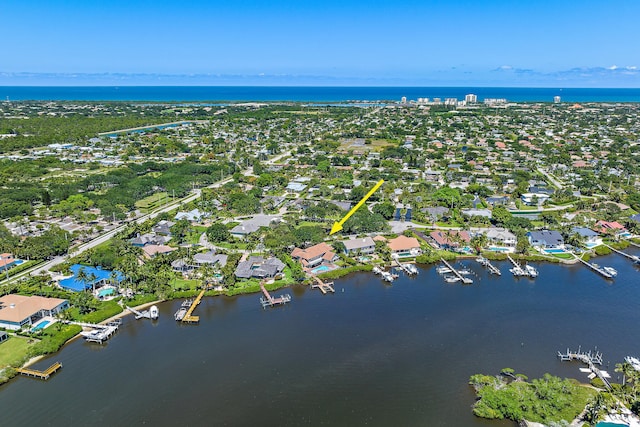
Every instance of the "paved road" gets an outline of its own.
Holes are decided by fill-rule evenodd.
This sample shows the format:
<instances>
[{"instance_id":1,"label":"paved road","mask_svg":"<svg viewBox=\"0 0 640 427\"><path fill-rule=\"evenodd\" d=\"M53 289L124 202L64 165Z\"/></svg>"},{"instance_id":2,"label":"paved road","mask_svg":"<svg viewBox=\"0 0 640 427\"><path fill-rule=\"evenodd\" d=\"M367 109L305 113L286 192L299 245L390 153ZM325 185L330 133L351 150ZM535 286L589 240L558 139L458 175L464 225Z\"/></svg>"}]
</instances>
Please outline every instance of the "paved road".
<instances>
[{"instance_id":1,"label":"paved road","mask_svg":"<svg viewBox=\"0 0 640 427\"><path fill-rule=\"evenodd\" d=\"M537 171L542 174L548 179L549 179L554 186L557 187L558 190L562 190L564 186L563 184L546 171L540 168L537 168Z\"/></svg>"},{"instance_id":2,"label":"paved road","mask_svg":"<svg viewBox=\"0 0 640 427\"><path fill-rule=\"evenodd\" d=\"M171 211L181 206L189 203L201 197L201 189L194 189L192 193L184 198L173 201L153 212L134 219L129 220L124 224L99 236L94 239L75 248L70 253L68 257L64 256L59 256L42 264L37 265L18 274L12 277L0 281L0 286L29 275L34 276L48 272L51 268L64 262L69 258L76 256L107 241L123 230L134 221L139 225L150 219L154 219L160 214ZM265 163L272 164L286 156L290 155L290 152L285 152L265 162ZM231 181L231 177L222 180L211 185L207 188L217 188ZM252 168L248 168L243 172L252 171Z\"/></svg>"}]
</instances>

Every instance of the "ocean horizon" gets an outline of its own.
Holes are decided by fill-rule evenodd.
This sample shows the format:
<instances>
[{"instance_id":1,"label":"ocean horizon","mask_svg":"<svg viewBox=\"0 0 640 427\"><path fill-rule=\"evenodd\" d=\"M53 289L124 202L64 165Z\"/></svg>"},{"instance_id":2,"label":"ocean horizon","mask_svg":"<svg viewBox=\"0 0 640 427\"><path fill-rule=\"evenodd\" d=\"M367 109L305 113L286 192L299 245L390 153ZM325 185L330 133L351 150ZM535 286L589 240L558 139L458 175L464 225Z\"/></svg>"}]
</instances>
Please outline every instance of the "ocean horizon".
<instances>
[{"instance_id":1,"label":"ocean horizon","mask_svg":"<svg viewBox=\"0 0 640 427\"><path fill-rule=\"evenodd\" d=\"M559 96L562 102L600 102L633 103L640 102L640 88L535 88L513 87L414 87L389 86L0 86L0 100L5 101L136 101L159 102L247 102L251 101L274 102L313 102L318 103L360 101L400 101L404 96L409 101L421 98L456 98L462 101L467 94L476 94L480 103L487 98L498 98L513 102L553 102L555 96Z\"/></svg>"}]
</instances>

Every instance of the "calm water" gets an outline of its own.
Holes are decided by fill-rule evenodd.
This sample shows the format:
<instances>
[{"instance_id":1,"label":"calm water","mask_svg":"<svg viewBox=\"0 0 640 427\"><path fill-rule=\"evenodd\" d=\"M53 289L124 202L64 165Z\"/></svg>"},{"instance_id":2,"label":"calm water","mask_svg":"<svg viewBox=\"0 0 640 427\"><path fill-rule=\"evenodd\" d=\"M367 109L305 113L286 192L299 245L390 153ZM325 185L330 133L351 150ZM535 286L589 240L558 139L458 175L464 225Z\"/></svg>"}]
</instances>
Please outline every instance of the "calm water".
<instances>
[{"instance_id":1,"label":"calm water","mask_svg":"<svg viewBox=\"0 0 640 427\"><path fill-rule=\"evenodd\" d=\"M475 261L462 261L477 273L474 285L446 284L433 268L422 269L417 279L402 277L391 286L385 286L377 277L363 273L335 281L337 294L325 296L302 287L285 290L294 296L291 305L266 311L258 305L258 295L205 299L196 311L202 322L195 326L180 326L171 318L180 301L162 304L158 323L126 317L122 328L104 347L77 340L35 367L43 368L58 360L65 367L47 382L20 377L0 388L0 407L5 408L1 424L15 426L52 425L160 425L361 426L512 426L511 422L489 422L474 418L470 410L475 396L467 384L469 376L478 372L494 374L506 366L535 378L546 372L586 380L576 364L557 361L556 350L580 346L602 350L614 379L613 364L632 354L639 355L638 302L640 298L640 270L618 254L600 258L598 262L619 269L617 280L608 282L582 266L539 264L540 278L533 280L511 278L507 263L497 263L505 275L491 278Z\"/></svg>"},{"instance_id":2,"label":"calm water","mask_svg":"<svg viewBox=\"0 0 640 427\"><path fill-rule=\"evenodd\" d=\"M561 96L563 102L640 102L640 89L545 88L463 87L314 87L218 86L123 86L119 87L107 86L0 86L0 100L74 100L97 101L265 101L330 102L339 102L353 100L386 100L399 101L403 96L410 100L439 97L443 99L453 97L461 100L469 93L477 94L480 101L486 98L504 98L510 101L521 102L552 102L555 96Z\"/></svg>"}]
</instances>

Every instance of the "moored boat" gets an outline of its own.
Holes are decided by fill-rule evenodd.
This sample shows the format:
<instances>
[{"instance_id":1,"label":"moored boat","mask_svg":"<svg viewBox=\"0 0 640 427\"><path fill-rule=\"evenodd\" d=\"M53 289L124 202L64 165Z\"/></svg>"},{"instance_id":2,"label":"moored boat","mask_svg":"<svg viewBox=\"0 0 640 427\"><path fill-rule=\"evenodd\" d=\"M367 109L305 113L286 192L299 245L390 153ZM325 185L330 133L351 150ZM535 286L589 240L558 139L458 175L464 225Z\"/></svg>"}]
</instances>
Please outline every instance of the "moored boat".
<instances>
[{"instance_id":1,"label":"moored boat","mask_svg":"<svg viewBox=\"0 0 640 427\"><path fill-rule=\"evenodd\" d=\"M158 319L159 315L159 310L157 306L153 305L149 310L150 318L156 320L154 319Z\"/></svg>"}]
</instances>

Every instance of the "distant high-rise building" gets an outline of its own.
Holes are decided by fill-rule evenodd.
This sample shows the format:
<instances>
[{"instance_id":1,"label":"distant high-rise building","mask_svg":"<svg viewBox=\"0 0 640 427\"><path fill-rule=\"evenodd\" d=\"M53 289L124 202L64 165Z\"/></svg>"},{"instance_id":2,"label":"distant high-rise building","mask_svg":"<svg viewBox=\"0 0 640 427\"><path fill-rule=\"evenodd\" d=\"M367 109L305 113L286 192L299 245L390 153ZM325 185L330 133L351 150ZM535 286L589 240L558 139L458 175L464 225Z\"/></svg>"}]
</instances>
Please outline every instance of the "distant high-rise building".
<instances>
[{"instance_id":1,"label":"distant high-rise building","mask_svg":"<svg viewBox=\"0 0 640 427\"><path fill-rule=\"evenodd\" d=\"M401 99L401 103L404 104L408 103L407 102L407 100L406 96L403 96Z\"/></svg>"},{"instance_id":2,"label":"distant high-rise building","mask_svg":"<svg viewBox=\"0 0 640 427\"><path fill-rule=\"evenodd\" d=\"M476 103L477 103L477 95L473 94L467 94L465 97L465 101L467 104Z\"/></svg>"},{"instance_id":3,"label":"distant high-rise building","mask_svg":"<svg viewBox=\"0 0 640 427\"><path fill-rule=\"evenodd\" d=\"M557 104L561 102L561 97L559 96L554 96L553 101L553 102Z\"/></svg>"}]
</instances>

